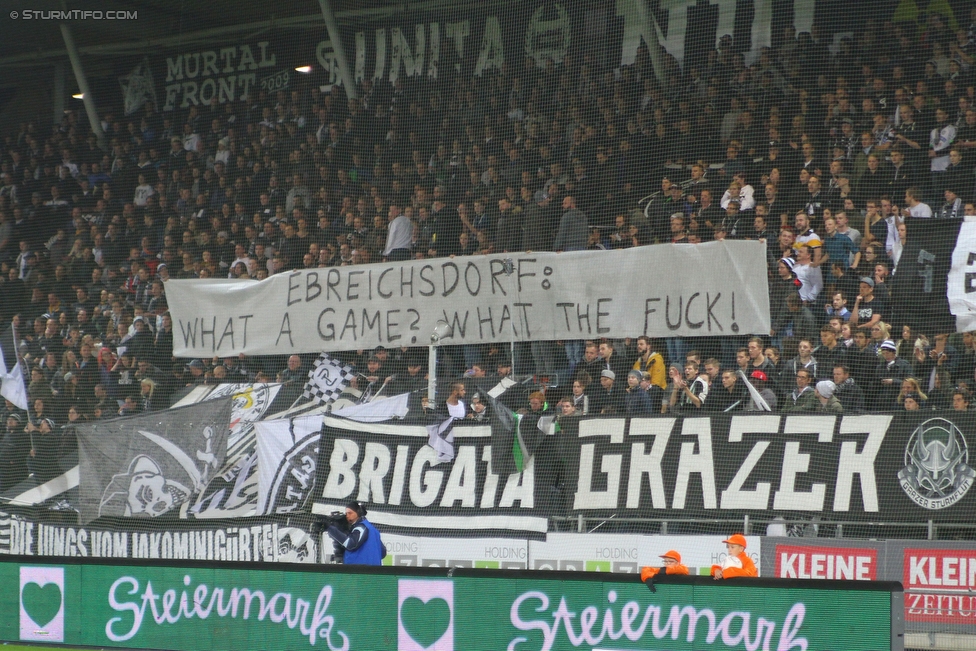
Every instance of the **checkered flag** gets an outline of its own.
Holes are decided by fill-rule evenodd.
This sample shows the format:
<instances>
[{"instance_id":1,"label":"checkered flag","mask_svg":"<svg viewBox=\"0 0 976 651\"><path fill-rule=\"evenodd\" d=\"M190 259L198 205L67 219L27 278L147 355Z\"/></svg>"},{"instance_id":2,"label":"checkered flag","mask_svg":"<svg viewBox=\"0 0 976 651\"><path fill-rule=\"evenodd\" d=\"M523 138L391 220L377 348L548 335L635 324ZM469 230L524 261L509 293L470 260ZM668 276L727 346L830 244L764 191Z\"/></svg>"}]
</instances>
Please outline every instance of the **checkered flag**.
<instances>
[{"instance_id":1,"label":"checkered flag","mask_svg":"<svg viewBox=\"0 0 976 651\"><path fill-rule=\"evenodd\" d=\"M303 392L303 398L314 400L320 404L326 404L335 400L344 389L348 386L350 381L355 375L351 367L331 358L327 353L322 353L315 362L312 369L309 373Z\"/></svg>"}]
</instances>

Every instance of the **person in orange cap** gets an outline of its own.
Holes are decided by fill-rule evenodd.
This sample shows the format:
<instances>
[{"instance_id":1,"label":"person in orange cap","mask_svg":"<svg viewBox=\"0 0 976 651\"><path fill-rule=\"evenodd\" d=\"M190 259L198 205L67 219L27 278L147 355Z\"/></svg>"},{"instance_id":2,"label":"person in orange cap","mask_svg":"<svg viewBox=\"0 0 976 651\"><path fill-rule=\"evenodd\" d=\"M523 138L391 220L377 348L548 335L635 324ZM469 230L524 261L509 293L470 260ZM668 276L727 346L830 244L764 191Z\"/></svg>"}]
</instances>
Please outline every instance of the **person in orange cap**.
<instances>
[{"instance_id":1,"label":"person in orange cap","mask_svg":"<svg viewBox=\"0 0 976 651\"><path fill-rule=\"evenodd\" d=\"M722 565L711 565L711 574L715 580L743 577L758 577L758 571L753 561L745 552L747 542L745 536L741 534L734 534L724 541L728 551L727 557Z\"/></svg>"},{"instance_id":2,"label":"person in orange cap","mask_svg":"<svg viewBox=\"0 0 976 651\"><path fill-rule=\"evenodd\" d=\"M662 563L662 567L642 567L640 574L642 582L646 583L652 592L657 592L653 584L655 579L662 573L676 575L688 575L689 571L687 567L681 563L681 557L680 553L674 550L670 550L660 556Z\"/></svg>"}]
</instances>

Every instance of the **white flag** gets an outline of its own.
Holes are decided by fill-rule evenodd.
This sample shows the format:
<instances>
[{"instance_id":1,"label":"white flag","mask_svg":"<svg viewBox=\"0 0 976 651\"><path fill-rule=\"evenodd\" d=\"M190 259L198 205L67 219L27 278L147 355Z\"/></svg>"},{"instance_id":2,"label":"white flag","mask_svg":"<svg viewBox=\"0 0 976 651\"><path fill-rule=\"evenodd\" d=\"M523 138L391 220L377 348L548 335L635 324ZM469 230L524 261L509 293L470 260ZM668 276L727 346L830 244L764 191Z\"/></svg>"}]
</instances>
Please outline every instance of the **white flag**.
<instances>
[{"instance_id":1,"label":"white flag","mask_svg":"<svg viewBox=\"0 0 976 651\"><path fill-rule=\"evenodd\" d=\"M739 369L738 374L746 386L751 397L759 408L760 411L772 411L770 406L755 387L751 384L743 371Z\"/></svg>"},{"instance_id":2,"label":"white flag","mask_svg":"<svg viewBox=\"0 0 976 651\"><path fill-rule=\"evenodd\" d=\"M20 409L28 410L28 397L23 368L17 353L17 340L12 324L0 338L0 396L8 400Z\"/></svg>"},{"instance_id":3,"label":"white flag","mask_svg":"<svg viewBox=\"0 0 976 651\"><path fill-rule=\"evenodd\" d=\"M128 116L133 114L141 108L150 99L158 110L158 106L151 68L148 58L144 58L142 62L136 65L129 74L119 78L120 85L122 90L124 114Z\"/></svg>"},{"instance_id":4,"label":"white flag","mask_svg":"<svg viewBox=\"0 0 976 651\"><path fill-rule=\"evenodd\" d=\"M331 358L328 354L322 353L315 362L313 368L309 373L302 397L324 404L334 401L347 386L354 375L351 367Z\"/></svg>"},{"instance_id":5,"label":"white flag","mask_svg":"<svg viewBox=\"0 0 976 651\"><path fill-rule=\"evenodd\" d=\"M257 443L256 447L258 463L258 501L256 515L286 514L301 512L314 492L322 418L321 413L294 418L254 422Z\"/></svg>"},{"instance_id":6,"label":"white flag","mask_svg":"<svg viewBox=\"0 0 976 651\"><path fill-rule=\"evenodd\" d=\"M399 395L386 398L379 398L367 403L355 404L332 411L331 415L361 422L384 422L395 418L404 419L408 413L408 400L411 393L404 393Z\"/></svg>"},{"instance_id":7,"label":"white flag","mask_svg":"<svg viewBox=\"0 0 976 651\"><path fill-rule=\"evenodd\" d=\"M439 424L428 425L427 429L429 436L429 440L428 445L434 449L437 453L438 462L452 462L455 456L453 430L454 418L449 416L446 420Z\"/></svg>"}]
</instances>

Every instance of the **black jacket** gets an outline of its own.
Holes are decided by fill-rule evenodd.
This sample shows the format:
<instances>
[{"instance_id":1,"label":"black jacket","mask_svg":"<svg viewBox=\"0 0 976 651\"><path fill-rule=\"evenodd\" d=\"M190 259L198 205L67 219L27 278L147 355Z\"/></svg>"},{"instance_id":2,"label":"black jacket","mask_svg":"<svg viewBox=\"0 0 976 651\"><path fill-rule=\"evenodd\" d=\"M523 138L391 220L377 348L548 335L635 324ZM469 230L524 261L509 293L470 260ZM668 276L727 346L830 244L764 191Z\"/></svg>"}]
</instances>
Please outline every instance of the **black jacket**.
<instances>
[{"instance_id":1,"label":"black jacket","mask_svg":"<svg viewBox=\"0 0 976 651\"><path fill-rule=\"evenodd\" d=\"M589 410L589 415L608 414L625 414L626 408L623 390L619 389L620 384L616 380L609 391L601 385L591 389L588 393L590 395Z\"/></svg>"},{"instance_id":2,"label":"black jacket","mask_svg":"<svg viewBox=\"0 0 976 651\"><path fill-rule=\"evenodd\" d=\"M0 491L6 491L27 478L28 473L27 462L30 446L29 436L23 430L23 425L19 425L12 431L5 432L0 440Z\"/></svg>"},{"instance_id":3,"label":"black jacket","mask_svg":"<svg viewBox=\"0 0 976 651\"><path fill-rule=\"evenodd\" d=\"M817 380L832 380L833 368L838 365L847 365L847 348L839 344L832 349L830 349L825 346L821 346L814 351L814 355L817 360ZM845 412L847 410L845 404Z\"/></svg>"},{"instance_id":4,"label":"black jacket","mask_svg":"<svg viewBox=\"0 0 976 651\"><path fill-rule=\"evenodd\" d=\"M837 386L834 396L837 397L844 409L844 413L856 413L864 411L864 395L862 390L856 383L853 378L848 378L845 382Z\"/></svg>"},{"instance_id":5,"label":"black jacket","mask_svg":"<svg viewBox=\"0 0 976 651\"><path fill-rule=\"evenodd\" d=\"M912 366L902 358L896 358L891 362L881 361L876 368L875 379L878 389L874 403L874 409L898 409L897 398L901 388L902 380L912 375ZM892 379L890 384L882 383L886 379Z\"/></svg>"},{"instance_id":6,"label":"black jacket","mask_svg":"<svg viewBox=\"0 0 976 651\"><path fill-rule=\"evenodd\" d=\"M748 403L748 396L743 386L737 382L733 385L733 389L730 393L721 383L721 379L717 379L709 391L703 405L703 410L715 413L729 411L738 411L743 409Z\"/></svg>"}]
</instances>

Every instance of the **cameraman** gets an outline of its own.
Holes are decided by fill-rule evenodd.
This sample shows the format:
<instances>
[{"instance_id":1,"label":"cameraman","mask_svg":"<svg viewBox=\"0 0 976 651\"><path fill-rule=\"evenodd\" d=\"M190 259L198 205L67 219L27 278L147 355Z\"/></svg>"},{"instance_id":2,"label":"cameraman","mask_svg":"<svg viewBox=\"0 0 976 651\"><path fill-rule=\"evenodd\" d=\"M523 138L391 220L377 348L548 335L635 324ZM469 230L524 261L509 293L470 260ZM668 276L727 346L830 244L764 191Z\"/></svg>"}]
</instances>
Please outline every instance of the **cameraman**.
<instances>
[{"instance_id":1,"label":"cameraman","mask_svg":"<svg viewBox=\"0 0 976 651\"><path fill-rule=\"evenodd\" d=\"M367 512L365 507L357 501L353 501L346 505L345 516L348 526L348 533L335 525L328 526L327 534L344 550L343 559L344 564L374 565L379 566L386 553L379 531L365 517Z\"/></svg>"}]
</instances>

